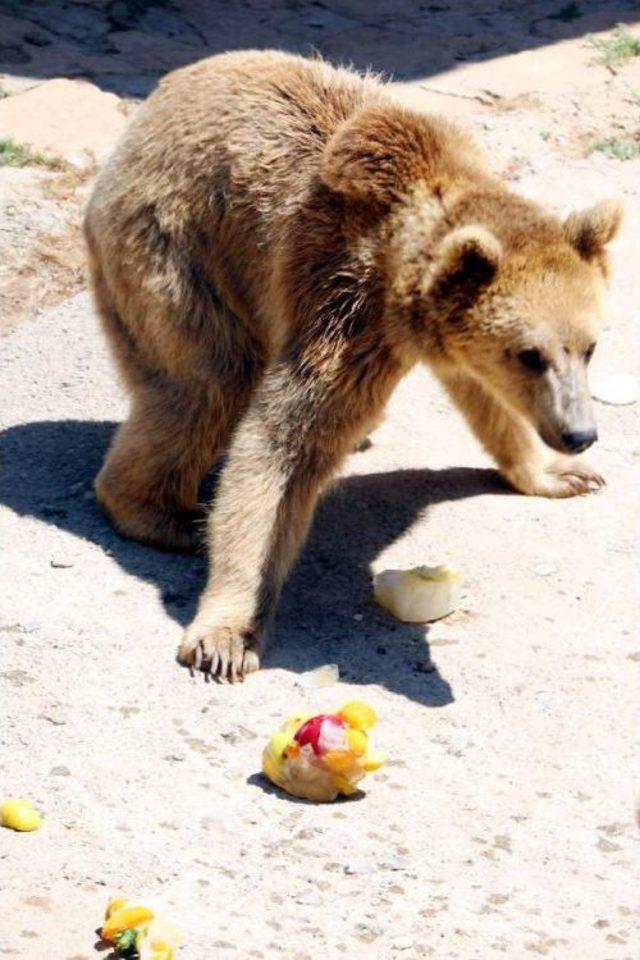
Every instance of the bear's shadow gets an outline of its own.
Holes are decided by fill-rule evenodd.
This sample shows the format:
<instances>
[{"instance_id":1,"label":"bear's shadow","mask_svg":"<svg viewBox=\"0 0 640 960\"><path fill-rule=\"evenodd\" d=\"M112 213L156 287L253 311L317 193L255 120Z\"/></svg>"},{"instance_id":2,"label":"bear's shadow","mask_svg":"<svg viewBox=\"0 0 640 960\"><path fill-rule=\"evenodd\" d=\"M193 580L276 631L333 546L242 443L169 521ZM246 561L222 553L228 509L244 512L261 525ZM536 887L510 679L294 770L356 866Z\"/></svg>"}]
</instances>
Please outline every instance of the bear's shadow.
<instances>
[{"instance_id":1,"label":"bear's shadow","mask_svg":"<svg viewBox=\"0 0 640 960\"><path fill-rule=\"evenodd\" d=\"M264 665L302 672L327 662L338 662L342 678L352 683L379 684L428 706L441 706L453 700L451 688L432 663L425 672L425 629L395 622L372 603L370 564L433 504L489 493L507 492L495 471L487 469L450 468L441 470L408 469L340 478L319 506L309 540L285 588L276 621L276 636L266 653ZM34 422L13 427L2 433L3 463L0 493L1 501L20 515L35 517L99 545L128 573L156 585L168 615L184 626L191 619L206 576L206 558L167 553L121 538L108 523L92 495L92 481L100 466L116 423L67 420Z\"/></svg>"}]
</instances>

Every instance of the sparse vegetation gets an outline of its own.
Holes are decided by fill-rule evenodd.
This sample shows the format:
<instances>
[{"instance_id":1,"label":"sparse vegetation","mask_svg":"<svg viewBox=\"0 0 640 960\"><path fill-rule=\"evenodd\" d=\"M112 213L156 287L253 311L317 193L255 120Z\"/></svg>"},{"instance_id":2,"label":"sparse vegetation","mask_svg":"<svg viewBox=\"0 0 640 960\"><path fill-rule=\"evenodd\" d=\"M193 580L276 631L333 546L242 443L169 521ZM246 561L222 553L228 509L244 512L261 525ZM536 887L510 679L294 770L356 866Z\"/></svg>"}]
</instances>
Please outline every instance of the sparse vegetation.
<instances>
[{"instance_id":1,"label":"sparse vegetation","mask_svg":"<svg viewBox=\"0 0 640 960\"><path fill-rule=\"evenodd\" d=\"M44 166L50 169L59 170L65 169L67 165L61 158L47 156L34 151L26 144L17 142L9 138L1 138L0 143L0 166L22 167L28 165Z\"/></svg>"},{"instance_id":2,"label":"sparse vegetation","mask_svg":"<svg viewBox=\"0 0 640 960\"><path fill-rule=\"evenodd\" d=\"M636 137L615 137L611 137L597 141L591 145L590 152L599 152L604 154L609 157L620 160L626 160L635 159L640 157L640 136Z\"/></svg>"},{"instance_id":3,"label":"sparse vegetation","mask_svg":"<svg viewBox=\"0 0 640 960\"><path fill-rule=\"evenodd\" d=\"M618 24L612 36L605 38L598 38L591 36L587 38L592 47L601 54L597 61L603 65L615 67L624 65L633 58L640 56L640 37L631 33L625 24Z\"/></svg>"}]
</instances>

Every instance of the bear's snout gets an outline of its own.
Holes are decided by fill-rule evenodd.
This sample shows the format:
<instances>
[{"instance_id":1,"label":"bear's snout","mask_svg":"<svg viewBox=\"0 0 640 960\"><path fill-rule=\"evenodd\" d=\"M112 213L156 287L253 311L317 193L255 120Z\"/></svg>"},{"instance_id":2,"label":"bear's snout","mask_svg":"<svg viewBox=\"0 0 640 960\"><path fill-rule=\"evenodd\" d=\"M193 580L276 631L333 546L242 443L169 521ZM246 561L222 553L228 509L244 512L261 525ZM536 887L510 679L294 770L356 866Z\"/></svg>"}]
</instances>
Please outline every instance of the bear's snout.
<instances>
[{"instance_id":1,"label":"bear's snout","mask_svg":"<svg viewBox=\"0 0 640 960\"><path fill-rule=\"evenodd\" d=\"M582 453L598 440L597 430L593 428L591 429L562 433L562 442L567 451L573 453Z\"/></svg>"}]
</instances>

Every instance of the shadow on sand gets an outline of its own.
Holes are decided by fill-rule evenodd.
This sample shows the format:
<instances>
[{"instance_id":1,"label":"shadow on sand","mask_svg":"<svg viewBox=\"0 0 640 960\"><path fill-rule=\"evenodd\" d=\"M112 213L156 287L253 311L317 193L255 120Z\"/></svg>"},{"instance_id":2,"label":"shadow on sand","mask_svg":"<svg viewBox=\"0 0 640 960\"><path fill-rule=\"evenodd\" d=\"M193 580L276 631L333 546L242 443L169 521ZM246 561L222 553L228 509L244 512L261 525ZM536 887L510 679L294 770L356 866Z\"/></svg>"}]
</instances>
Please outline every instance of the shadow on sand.
<instances>
[{"instance_id":1,"label":"shadow on sand","mask_svg":"<svg viewBox=\"0 0 640 960\"><path fill-rule=\"evenodd\" d=\"M300 672L330 661L339 663L342 678L353 683L380 684L431 707L452 702L452 690L436 669L424 673L425 648L424 629L394 622L371 602L370 563L434 504L489 493L507 493L498 476L493 470L454 468L441 470L407 469L340 479L319 506L310 538L283 594L276 625L276 640L267 651L265 665ZM2 475L0 494L3 503L20 515L34 517L99 545L128 573L155 585L169 616L184 626L191 618L206 575L206 558L166 553L120 538L107 521L92 496L91 485L116 425L111 422L65 420L36 422L10 428L2 434Z\"/></svg>"},{"instance_id":2,"label":"shadow on sand","mask_svg":"<svg viewBox=\"0 0 640 960\"><path fill-rule=\"evenodd\" d=\"M102 3L83 0L0 0L4 33L0 48L0 72L43 78L66 76L88 79L104 89L123 95L145 96L164 73L207 56L231 50L276 48L307 55L319 53L333 63L350 63L361 69L373 69L400 80L425 78L468 62L484 61L613 27L617 21L632 22L638 20L637 0L584 0L580 3L543 0L479 4L477 0L425 3L414 0L317 0L231 0L114 0Z\"/></svg>"}]
</instances>

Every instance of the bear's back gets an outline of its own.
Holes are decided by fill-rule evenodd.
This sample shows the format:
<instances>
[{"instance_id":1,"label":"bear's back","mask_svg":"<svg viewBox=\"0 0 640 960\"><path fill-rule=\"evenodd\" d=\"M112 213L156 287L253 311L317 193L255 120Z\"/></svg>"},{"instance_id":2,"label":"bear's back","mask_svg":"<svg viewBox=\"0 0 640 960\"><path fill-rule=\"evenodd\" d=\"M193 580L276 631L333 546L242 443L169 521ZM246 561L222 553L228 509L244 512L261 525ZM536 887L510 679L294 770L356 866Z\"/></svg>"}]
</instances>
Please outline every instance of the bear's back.
<instances>
[{"instance_id":1,"label":"bear's back","mask_svg":"<svg viewBox=\"0 0 640 960\"><path fill-rule=\"evenodd\" d=\"M243 51L212 57L169 74L139 109L123 139L98 180L93 207L93 220L101 221L101 208L113 224L119 208L130 215L132 205L154 208L171 227L188 230L190 224L200 227L203 214L210 223L226 216L252 232L262 246L273 240L273 231L302 200L318 169L324 144L342 121L362 106L385 95L378 81L316 61L277 52Z\"/></svg>"}]
</instances>

